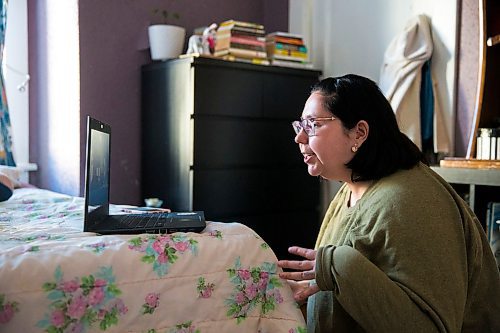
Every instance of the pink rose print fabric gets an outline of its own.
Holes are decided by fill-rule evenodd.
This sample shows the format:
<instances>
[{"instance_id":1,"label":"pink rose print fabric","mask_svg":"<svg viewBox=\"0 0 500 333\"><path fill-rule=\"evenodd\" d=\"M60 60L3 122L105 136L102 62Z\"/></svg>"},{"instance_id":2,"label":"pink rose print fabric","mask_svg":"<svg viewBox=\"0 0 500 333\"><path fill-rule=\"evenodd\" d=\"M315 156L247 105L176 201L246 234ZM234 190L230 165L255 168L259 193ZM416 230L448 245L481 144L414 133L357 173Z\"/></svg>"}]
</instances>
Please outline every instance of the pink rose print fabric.
<instances>
[{"instance_id":1,"label":"pink rose print fabric","mask_svg":"<svg viewBox=\"0 0 500 333\"><path fill-rule=\"evenodd\" d=\"M197 290L200 298L210 298L215 288L215 284L206 282L204 277L200 277L198 280Z\"/></svg>"},{"instance_id":2,"label":"pink rose print fabric","mask_svg":"<svg viewBox=\"0 0 500 333\"><path fill-rule=\"evenodd\" d=\"M179 255L182 255L186 253L197 254L198 244L196 240L187 237L186 234L177 233L177 234L154 235L143 237L138 237L130 240L129 247L132 250L144 253L141 259L144 263L152 264L154 270L160 277L166 275L170 267L179 259Z\"/></svg>"},{"instance_id":3,"label":"pink rose print fabric","mask_svg":"<svg viewBox=\"0 0 500 333\"><path fill-rule=\"evenodd\" d=\"M278 277L277 259L271 247L254 230L240 223L227 223L208 221L206 229L199 233L116 235L101 235L83 231L83 199L40 189L15 189L13 196L0 204L0 332L90 333L95 332L122 333L222 333L226 332L305 333L305 322L288 284ZM110 214L122 212L123 207L110 205Z\"/></svg>"},{"instance_id":4,"label":"pink rose print fabric","mask_svg":"<svg viewBox=\"0 0 500 333\"><path fill-rule=\"evenodd\" d=\"M0 324L5 324L7 323L14 317L15 313L19 311L18 307L18 303L13 301L8 301L5 299L5 295L1 294L0 295Z\"/></svg>"},{"instance_id":5,"label":"pink rose print fabric","mask_svg":"<svg viewBox=\"0 0 500 333\"><path fill-rule=\"evenodd\" d=\"M80 278L76 277L70 280L64 280L62 271L59 266L54 273L54 281L44 283L43 288L47 294L47 298L51 300L50 311L37 323L37 327L41 328L48 332L86 332L97 326L103 331L118 323L119 317L127 313L128 309L120 298L116 297L122 293L114 284L115 278L110 267L104 267L98 272L93 275L83 276Z\"/></svg>"},{"instance_id":6,"label":"pink rose print fabric","mask_svg":"<svg viewBox=\"0 0 500 333\"><path fill-rule=\"evenodd\" d=\"M155 310L159 305L159 301L160 295L159 293L149 293L145 298L145 302L142 306L142 314L153 314Z\"/></svg>"},{"instance_id":7,"label":"pink rose print fabric","mask_svg":"<svg viewBox=\"0 0 500 333\"><path fill-rule=\"evenodd\" d=\"M284 301L278 288L282 286L281 280L277 277L277 264L264 262L260 267L256 267L242 268L239 256L233 268L227 270L230 280L234 287L233 293L230 298L226 300L227 309L227 316L236 318L238 323L244 320L249 313L257 309L265 314L275 309L277 305Z\"/></svg>"}]
</instances>

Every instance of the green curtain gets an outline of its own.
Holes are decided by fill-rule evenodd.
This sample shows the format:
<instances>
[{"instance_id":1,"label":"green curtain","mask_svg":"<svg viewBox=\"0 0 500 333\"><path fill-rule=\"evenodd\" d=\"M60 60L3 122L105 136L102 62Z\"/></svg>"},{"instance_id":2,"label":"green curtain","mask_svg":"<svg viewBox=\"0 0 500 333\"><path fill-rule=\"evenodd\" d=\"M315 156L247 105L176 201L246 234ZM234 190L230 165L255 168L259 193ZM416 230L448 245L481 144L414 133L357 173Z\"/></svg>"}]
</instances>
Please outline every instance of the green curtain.
<instances>
[{"instance_id":1,"label":"green curtain","mask_svg":"<svg viewBox=\"0 0 500 333\"><path fill-rule=\"evenodd\" d=\"M0 14L0 165L15 166L12 150L12 145L11 126L6 95L3 73L3 62L4 48L7 14L8 0L0 0L1 5Z\"/></svg>"}]
</instances>

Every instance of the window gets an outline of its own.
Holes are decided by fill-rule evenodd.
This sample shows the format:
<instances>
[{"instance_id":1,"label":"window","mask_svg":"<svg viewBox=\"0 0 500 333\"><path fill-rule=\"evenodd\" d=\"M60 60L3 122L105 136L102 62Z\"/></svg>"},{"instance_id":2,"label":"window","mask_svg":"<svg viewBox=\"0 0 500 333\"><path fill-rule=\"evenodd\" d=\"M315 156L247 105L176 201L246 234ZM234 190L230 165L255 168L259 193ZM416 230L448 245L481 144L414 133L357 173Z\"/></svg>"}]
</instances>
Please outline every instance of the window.
<instances>
[{"instance_id":1,"label":"window","mask_svg":"<svg viewBox=\"0 0 500 333\"><path fill-rule=\"evenodd\" d=\"M27 0L17 0L13 1L9 1L7 16L7 20L3 66L8 105L12 128L13 148L14 158L17 164L21 166L29 162L29 121L28 56L27 5Z\"/></svg>"}]
</instances>

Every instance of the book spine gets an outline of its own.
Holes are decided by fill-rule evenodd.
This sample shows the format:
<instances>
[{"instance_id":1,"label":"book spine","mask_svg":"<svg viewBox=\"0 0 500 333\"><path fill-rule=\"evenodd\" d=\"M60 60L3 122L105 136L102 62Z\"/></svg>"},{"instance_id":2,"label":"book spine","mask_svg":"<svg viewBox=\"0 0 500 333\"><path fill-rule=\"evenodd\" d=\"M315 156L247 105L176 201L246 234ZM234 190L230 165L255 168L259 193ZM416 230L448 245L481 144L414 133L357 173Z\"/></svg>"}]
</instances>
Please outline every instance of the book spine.
<instances>
[{"instance_id":1,"label":"book spine","mask_svg":"<svg viewBox=\"0 0 500 333\"><path fill-rule=\"evenodd\" d=\"M275 37L280 37L294 39L299 40L303 40L303 36L302 35L285 32L273 32L268 34L268 35L270 38Z\"/></svg>"},{"instance_id":2,"label":"book spine","mask_svg":"<svg viewBox=\"0 0 500 333\"><path fill-rule=\"evenodd\" d=\"M256 29L243 27L238 27L236 26L231 29L232 32L246 32L256 34L254 35L265 37L265 30L260 29Z\"/></svg>"},{"instance_id":3,"label":"book spine","mask_svg":"<svg viewBox=\"0 0 500 333\"><path fill-rule=\"evenodd\" d=\"M245 58L237 57L233 55L225 55L227 56L223 56L222 59L230 61L235 61L249 63L263 65L268 65L270 64L269 60L260 58Z\"/></svg>"},{"instance_id":4,"label":"book spine","mask_svg":"<svg viewBox=\"0 0 500 333\"><path fill-rule=\"evenodd\" d=\"M216 57L224 56L228 54L229 53L229 49L227 48L223 49L220 50L216 51L215 51L213 55Z\"/></svg>"},{"instance_id":5,"label":"book spine","mask_svg":"<svg viewBox=\"0 0 500 333\"><path fill-rule=\"evenodd\" d=\"M243 44L254 45L258 46L265 47L265 42L256 38L252 38L247 36L237 36L234 35L230 37L231 44L232 43L236 43Z\"/></svg>"},{"instance_id":6,"label":"book spine","mask_svg":"<svg viewBox=\"0 0 500 333\"><path fill-rule=\"evenodd\" d=\"M497 137L491 137L490 140L491 147L490 148L490 158L491 160L495 160L499 158L500 157L496 154L497 150Z\"/></svg>"},{"instance_id":7,"label":"book spine","mask_svg":"<svg viewBox=\"0 0 500 333\"><path fill-rule=\"evenodd\" d=\"M306 59L301 57L296 57L284 55L276 54L274 54L270 56L274 59L291 61L300 62L298 63L306 62Z\"/></svg>"},{"instance_id":8,"label":"book spine","mask_svg":"<svg viewBox=\"0 0 500 333\"><path fill-rule=\"evenodd\" d=\"M498 137L496 137L496 143L497 141L496 148L497 146L496 153L496 159L499 160L500 160L500 136Z\"/></svg>"},{"instance_id":9,"label":"book spine","mask_svg":"<svg viewBox=\"0 0 500 333\"><path fill-rule=\"evenodd\" d=\"M298 45L286 44L277 42L273 44L276 49L283 50L298 51L300 52L307 53L307 48L303 45Z\"/></svg>"},{"instance_id":10,"label":"book spine","mask_svg":"<svg viewBox=\"0 0 500 333\"><path fill-rule=\"evenodd\" d=\"M265 43L254 39L246 38L235 38L231 37L229 38L220 38L216 40L215 51L217 51L229 48L236 48L256 50L265 52L266 51L265 47Z\"/></svg>"},{"instance_id":11,"label":"book spine","mask_svg":"<svg viewBox=\"0 0 500 333\"><path fill-rule=\"evenodd\" d=\"M272 65L275 66L304 69L312 69L314 64L310 63L300 62L281 60L273 59L271 62Z\"/></svg>"},{"instance_id":12,"label":"book spine","mask_svg":"<svg viewBox=\"0 0 500 333\"><path fill-rule=\"evenodd\" d=\"M265 37L260 34L256 34L251 32L241 31L224 30L222 31L217 31L216 36L216 38L229 38L232 36L244 37L257 39L258 40L265 41Z\"/></svg>"},{"instance_id":13,"label":"book spine","mask_svg":"<svg viewBox=\"0 0 500 333\"><path fill-rule=\"evenodd\" d=\"M230 39L229 37L227 38L218 38L217 37L215 46L214 51L217 51L229 48L230 44Z\"/></svg>"},{"instance_id":14,"label":"book spine","mask_svg":"<svg viewBox=\"0 0 500 333\"><path fill-rule=\"evenodd\" d=\"M283 50L275 49L273 53L276 55L289 56L299 58L304 60L307 59L307 54L303 52L297 51L287 50Z\"/></svg>"},{"instance_id":15,"label":"book spine","mask_svg":"<svg viewBox=\"0 0 500 333\"><path fill-rule=\"evenodd\" d=\"M264 25L256 23L250 22L241 21L233 20L229 20L227 21L221 22L219 26L237 26L249 28L259 29L264 30Z\"/></svg>"},{"instance_id":16,"label":"book spine","mask_svg":"<svg viewBox=\"0 0 500 333\"><path fill-rule=\"evenodd\" d=\"M302 40L300 40L282 37L277 36L266 39L272 42L280 42L280 43L296 45L303 46L304 44Z\"/></svg>"},{"instance_id":17,"label":"book spine","mask_svg":"<svg viewBox=\"0 0 500 333\"><path fill-rule=\"evenodd\" d=\"M237 57L248 58L267 58L267 53L262 51L248 50L241 49L235 48L229 48L229 54L233 55Z\"/></svg>"},{"instance_id":18,"label":"book spine","mask_svg":"<svg viewBox=\"0 0 500 333\"><path fill-rule=\"evenodd\" d=\"M250 50L266 52L264 47L259 45L245 44L239 43L235 43L231 42L229 48L242 49L246 50Z\"/></svg>"},{"instance_id":19,"label":"book spine","mask_svg":"<svg viewBox=\"0 0 500 333\"><path fill-rule=\"evenodd\" d=\"M265 31L266 30L243 27L231 26L223 26L216 29L219 34L229 31L232 33L237 33L250 34L261 37L265 37Z\"/></svg>"}]
</instances>

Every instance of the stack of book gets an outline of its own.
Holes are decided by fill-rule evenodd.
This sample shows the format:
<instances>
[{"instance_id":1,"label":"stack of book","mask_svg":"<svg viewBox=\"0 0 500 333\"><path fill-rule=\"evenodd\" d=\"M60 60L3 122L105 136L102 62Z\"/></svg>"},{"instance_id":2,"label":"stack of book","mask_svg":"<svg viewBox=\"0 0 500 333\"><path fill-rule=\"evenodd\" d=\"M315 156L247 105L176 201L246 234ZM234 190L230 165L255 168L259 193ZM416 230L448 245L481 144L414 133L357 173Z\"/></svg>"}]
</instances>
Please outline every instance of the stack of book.
<instances>
[{"instance_id":1,"label":"stack of book","mask_svg":"<svg viewBox=\"0 0 500 333\"><path fill-rule=\"evenodd\" d=\"M269 65L267 58L265 32L263 25L255 23L231 20L221 22L217 30L215 50L213 55L227 60L248 62Z\"/></svg>"},{"instance_id":2,"label":"stack of book","mask_svg":"<svg viewBox=\"0 0 500 333\"><path fill-rule=\"evenodd\" d=\"M270 60L272 65L281 66L303 68L312 68L312 64L308 60L308 52L303 40L302 36L285 32L274 32L266 35L266 48L268 57Z\"/></svg>"}]
</instances>

